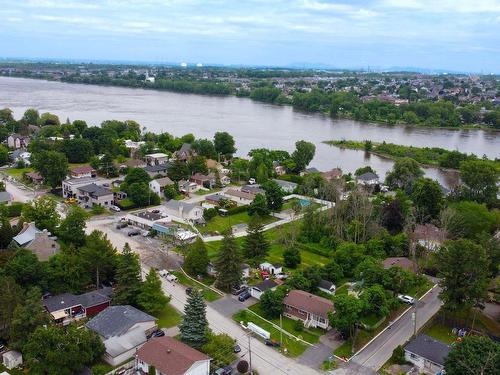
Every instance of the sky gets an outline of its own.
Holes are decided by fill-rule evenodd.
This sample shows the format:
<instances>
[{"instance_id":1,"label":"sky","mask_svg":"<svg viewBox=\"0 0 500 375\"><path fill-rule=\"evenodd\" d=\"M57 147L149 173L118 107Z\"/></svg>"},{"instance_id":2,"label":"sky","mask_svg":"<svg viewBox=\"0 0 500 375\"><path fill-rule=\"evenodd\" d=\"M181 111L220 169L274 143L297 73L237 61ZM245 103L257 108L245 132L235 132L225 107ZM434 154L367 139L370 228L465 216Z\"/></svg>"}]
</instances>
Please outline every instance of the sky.
<instances>
[{"instance_id":1,"label":"sky","mask_svg":"<svg viewBox=\"0 0 500 375\"><path fill-rule=\"evenodd\" d=\"M500 0L347 0L339 1L317 0L19 0L0 0L0 57L159 62L184 62L209 64L282 66L321 65L340 68L384 69L398 67L409 67L485 73L500 73Z\"/></svg>"}]
</instances>

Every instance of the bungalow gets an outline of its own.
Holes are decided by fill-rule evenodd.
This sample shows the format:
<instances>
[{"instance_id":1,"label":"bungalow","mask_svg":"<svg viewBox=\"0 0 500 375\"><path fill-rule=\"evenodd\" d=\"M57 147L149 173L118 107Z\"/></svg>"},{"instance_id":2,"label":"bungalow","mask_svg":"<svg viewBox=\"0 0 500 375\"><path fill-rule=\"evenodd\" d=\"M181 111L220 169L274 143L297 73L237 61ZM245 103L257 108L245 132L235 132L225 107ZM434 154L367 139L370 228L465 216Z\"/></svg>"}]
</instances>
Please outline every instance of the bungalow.
<instances>
[{"instance_id":1,"label":"bungalow","mask_svg":"<svg viewBox=\"0 0 500 375\"><path fill-rule=\"evenodd\" d=\"M199 190L200 186L198 185L194 182L184 180L180 180L178 183L178 188L181 193L184 193L190 195L188 194L193 193Z\"/></svg>"},{"instance_id":2,"label":"bungalow","mask_svg":"<svg viewBox=\"0 0 500 375\"><path fill-rule=\"evenodd\" d=\"M255 196L254 194L241 191L241 190L232 189L228 189L225 193L226 196L232 201L239 205L246 205L250 204L254 200Z\"/></svg>"},{"instance_id":3,"label":"bungalow","mask_svg":"<svg viewBox=\"0 0 500 375\"><path fill-rule=\"evenodd\" d=\"M209 375L210 371L210 358L204 354L179 341L167 336L153 338L143 345L136 353L134 364L134 368L137 374L172 375Z\"/></svg>"},{"instance_id":4,"label":"bungalow","mask_svg":"<svg viewBox=\"0 0 500 375\"><path fill-rule=\"evenodd\" d=\"M259 264L259 266L260 270L269 272L269 274L274 275L284 272L281 264L273 264L266 262Z\"/></svg>"},{"instance_id":5,"label":"bungalow","mask_svg":"<svg viewBox=\"0 0 500 375\"><path fill-rule=\"evenodd\" d=\"M106 350L104 356L104 360L112 366L117 366L133 356L140 347L147 342L147 336L157 330L156 318L139 310L134 307L127 305L119 305L117 306L111 306L102 311L92 319L86 323L86 327L90 330L96 332L102 340Z\"/></svg>"},{"instance_id":6,"label":"bungalow","mask_svg":"<svg viewBox=\"0 0 500 375\"><path fill-rule=\"evenodd\" d=\"M138 159L130 159L125 162L120 164L116 164L119 169L132 168L144 168L148 165L147 164L145 161Z\"/></svg>"},{"instance_id":7,"label":"bungalow","mask_svg":"<svg viewBox=\"0 0 500 375\"><path fill-rule=\"evenodd\" d=\"M356 182L361 185L367 186L371 186L378 185L379 183L379 176L376 174L372 172L367 172L357 177L356 178Z\"/></svg>"},{"instance_id":8,"label":"bungalow","mask_svg":"<svg viewBox=\"0 0 500 375\"><path fill-rule=\"evenodd\" d=\"M255 298L260 300L260 298L265 291L268 290L275 290L278 285L275 281L271 280L267 279L269 280L265 280L261 283L250 288L250 295Z\"/></svg>"},{"instance_id":9,"label":"bungalow","mask_svg":"<svg viewBox=\"0 0 500 375\"><path fill-rule=\"evenodd\" d=\"M271 180L273 181L279 185L282 190L286 193L293 193L298 186L298 184L293 182L276 179Z\"/></svg>"},{"instance_id":10,"label":"bungalow","mask_svg":"<svg viewBox=\"0 0 500 375\"><path fill-rule=\"evenodd\" d=\"M424 334L420 334L413 339L404 347L405 357L406 361L413 363L418 369L420 373L429 374L437 374L442 372L444 368L444 363L446 358L451 350L451 347L439 341Z\"/></svg>"},{"instance_id":11,"label":"bungalow","mask_svg":"<svg viewBox=\"0 0 500 375\"><path fill-rule=\"evenodd\" d=\"M320 174L325 180L330 181L335 179L339 179L342 175L342 170L339 168L335 168L331 170L326 172L321 172Z\"/></svg>"},{"instance_id":12,"label":"bungalow","mask_svg":"<svg viewBox=\"0 0 500 375\"><path fill-rule=\"evenodd\" d=\"M170 165L169 163L163 163L165 164L153 165L149 165L144 168L144 169L148 174L151 178L153 178L159 175L164 176L166 176L168 172Z\"/></svg>"},{"instance_id":13,"label":"bungalow","mask_svg":"<svg viewBox=\"0 0 500 375\"><path fill-rule=\"evenodd\" d=\"M210 173L206 175L200 173L196 173L190 177L189 181L196 183L198 186L208 188L206 189L211 189L215 186L216 182L216 178L214 173Z\"/></svg>"},{"instance_id":14,"label":"bungalow","mask_svg":"<svg viewBox=\"0 0 500 375\"><path fill-rule=\"evenodd\" d=\"M29 223L24 223L22 230L13 238L14 243L29 250L36 255L39 261L46 261L53 255L59 252L60 246L57 241L57 237L51 236L51 233L46 230L40 230L36 227L34 222Z\"/></svg>"},{"instance_id":15,"label":"bungalow","mask_svg":"<svg viewBox=\"0 0 500 375\"><path fill-rule=\"evenodd\" d=\"M144 141L135 141L128 139L126 140L124 140L125 147L130 150L132 154L139 150L141 146L145 145L147 143Z\"/></svg>"},{"instance_id":16,"label":"bungalow","mask_svg":"<svg viewBox=\"0 0 500 375\"><path fill-rule=\"evenodd\" d=\"M327 280L321 279L319 285L318 284L318 289L328 294L333 295L334 295L336 290L336 286L331 282Z\"/></svg>"},{"instance_id":17,"label":"bungalow","mask_svg":"<svg viewBox=\"0 0 500 375\"><path fill-rule=\"evenodd\" d=\"M17 149L15 150L9 154L9 159L14 163L16 163L21 162L25 164L25 166L30 166L31 164L31 153L23 149Z\"/></svg>"},{"instance_id":18,"label":"bungalow","mask_svg":"<svg viewBox=\"0 0 500 375\"><path fill-rule=\"evenodd\" d=\"M88 185L77 187L77 195L78 203L82 206L86 208L90 208L94 206L99 206L108 207L113 204L114 200L114 195L112 191L108 189L93 183Z\"/></svg>"},{"instance_id":19,"label":"bungalow","mask_svg":"<svg viewBox=\"0 0 500 375\"><path fill-rule=\"evenodd\" d=\"M203 216L204 208L200 205L174 200L170 200L164 204L165 210L167 214L177 218L189 220L194 221L201 219Z\"/></svg>"},{"instance_id":20,"label":"bungalow","mask_svg":"<svg viewBox=\"0 0 500 375\"><path fill-rule=\"evenodd\" d=\"M70 173L70 177L73 178L86 178L95 177L96 175L96 171L90 166L81 166L71 169Z\"/></svg>"},{"instance_id":21,"label":"bungalow","mask_svg":"<svg viewBox=\"0 0 500 375\"><path fill-rule=\"evenodd\" d=\"M13 134L8 136L7 141L8 147L12 149L27 149L28 146L30 142L30 137L24 136L22 136L18 134Z\"/></svg>"},{"instance_id":22,"label":"bungalow","mask_svg":"<svg viewBox=\"0 0 500 375\"><path fill-rule=\"evenodd\" d=\"M145 155L145 160L148 166L152 166L166 164L168 161L168 155L164 153L151 153L153 154L149 154Z\"/></svg>"},{"instance_id":23,"label":"bungalow","mask_svg":"<svg viewBox=\"0 0 500 375\"><path fill-rule=\"evenodd\" d=\"M192 145L188 143L184 143L179 150L175 152L174 157L178 158L180 160L184 161L188 161L192 156L196 156L196 153L192 147Z\"/></svg>"},{"instance_id":24,"label":"bungalow","mask_svg":"<svg viewBox=\"0 0 500 375\"><path fill-rule=\"evenodd\" d=\"M416 272L417 268L416 264L411 260L406 257L388 257L390 258L386 258L383 262L383 267L384 269L388 269L394 267L400 267L407 270L412 272Z\"/></svg>"},{"instance_id":25,"label":"bungalow","mask_svg":"<svg viewBox=\"0 0 500 375\"><path fill-rule=\"evenodd\" d=\"M321 328L325 329L329 329L329 321L328 312L334 312L334 307L333 302L325 298L317 296L307 292L299 290L291 290L286 296L283 301L284 309L284 315L290 318L303 321L305 327Z\"/></svg>"},{"instance_id":26,"label":"bungalow","mask_svg":"<svg viewBox=\"0 0 500 375\"><path fill-rule=\"evenodd\" d=\"M47 298L42 301L43 305L52 317L56 323L65 326L75 321L96 315L111 305L111 299L112 289L108 287L79 295L75 295L70 293L65 293Z\"/></svg>"},{"instance_id":27,"label":"bungalow","mask_svg":"<svg viewBox=\"0 0 500 375\"><path fill-rule=\"evenodd\" d=\"M176 184L168 177L162 177L164 178L155 179L149 182L149 187L151 191L157 194L161 197L163 194L166 186L170 186Z\"/></svg>"},{"instance_id":28,"label":"bungalow","mask_svg":"<svg viewBox=\"0 0 500 375\"><path fill-rule=\"evenodd\" d=\"M447 232L431 224L426 224L422 225L417 225L414 230L413 235L418 244L424 248L429 251L437 251L445 241L447 237Z\"/></svg>"}]
</instances>

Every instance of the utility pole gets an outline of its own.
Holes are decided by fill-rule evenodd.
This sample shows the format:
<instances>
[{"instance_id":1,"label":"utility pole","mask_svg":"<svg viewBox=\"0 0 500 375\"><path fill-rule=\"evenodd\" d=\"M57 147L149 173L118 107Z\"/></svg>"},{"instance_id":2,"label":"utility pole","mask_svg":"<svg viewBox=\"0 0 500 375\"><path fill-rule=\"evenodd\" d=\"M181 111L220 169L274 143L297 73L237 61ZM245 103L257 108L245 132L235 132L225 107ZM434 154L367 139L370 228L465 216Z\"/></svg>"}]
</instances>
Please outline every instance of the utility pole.
<instances>
[{"instance_id":1,"label":"utility pole","mask_svg":"<svg viewBox=\"0 0 500 375\"><path fill-rule=\"evenodd\" d=\"M280 314L280 345L283 346L283 336L282 319L282 314Z\"/></svg>"},{"instance_id":2,"label":"utility pole","mask_svg":"<svg viewBox=\"0 0 500 375\"><path fill-rule=\"evenodd\" d=\"M250 375L254 374L253 373L252 366L252 360L251 345L251 341L250 334L248 334L248 341L249 359L249 363Z\"/></svg>"}]
</instances>

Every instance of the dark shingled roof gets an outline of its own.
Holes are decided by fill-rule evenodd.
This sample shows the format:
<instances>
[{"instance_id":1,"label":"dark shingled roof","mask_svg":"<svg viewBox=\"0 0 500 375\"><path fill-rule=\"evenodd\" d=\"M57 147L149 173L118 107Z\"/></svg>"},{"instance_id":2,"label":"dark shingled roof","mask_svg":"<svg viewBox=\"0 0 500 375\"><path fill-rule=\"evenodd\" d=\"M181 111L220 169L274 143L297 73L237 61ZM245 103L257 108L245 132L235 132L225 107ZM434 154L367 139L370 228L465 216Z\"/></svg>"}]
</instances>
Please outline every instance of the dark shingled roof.
<instances>
[{"instance_id":1,"label":"dark shingled roof","mask_svg":"<svg viewBox=\"0 0 500 375\"><path fill-rule=\"evenodd\" d=\"M379 177L375 173L369 172L367 172L357 177L358 180L368 181L378 179Z\"/></svg>"},{"instance_id":2,"label":"dark shingled roof","mask_svg":"<svg viewBox=\"0 0 500 375\"><path fill-rule=\"evenodd\" d=\"M335 284L327 280L321 279L319 285L317 285L321 288L329 290Z\"/></svg>"},{"instance_id":3,"label":"dark shingled roof","mask_svg":"<svg viewBox=\"0 0 500 375\"><path fill-rule=\"evenodd\" d=\"M169 169L170 165L169 163L165 163L165 164L154 165L145 167L144 169L145 171L153 173L158 172L165 171Z\"/></svg>"},{"instance_id":4,"label":"dark shingled roof","mask_svg":"<svg viewBox=\"0 0 500 375\"><path fill-rule=\"evenodd\" d=\"M424 334L419 334L416 338L412 340L405 346L405 350L412 353L431 361L435 363L440 365L444 365L444 362L451 349L451 347L433 338Z\"/></svg>"},{"instance_id":5,"label":"dark shingled roof","mask_svg":"<svg viewBox=\"0 0 500 375\"><path fill-rule=\"evenodd\" d=\"M101 186L97 185L94 183L91 184L79 187L77 189L90 194L97 197L102 196L113 194L113 192L112 191Z\"/></svg>"},{"instance_id":6,"label":"dark shingled roof","mask_svg":"<svg viewBox=\"0 0 500 375\"><path fill-rule=\"evenodd\" d=\"M269 279L265 280L261 283L255 286L257 288L263 292L269 289L271 289L278 286L279 285L275 282Z\"/></svg>"},{"instance_id":7,"label":"dark shingled roof","mask_svg":"<svg viewBox=\"0 0 500 375\"><path fill-rule=\"evenodd\" d=\"M86 308L108 302L111 300L112 289L110 287L106 287L98 290L79 295L75 295L68 293L66 293L47 298L43 300L43 304L49 312L54 312L62 309L67 308L78 305L81 305Z\"/></svg>"},{"instance_id":8,"label":"dark shingled roof","mask_svg":"<svg viewBox=\"0 0 500 375\"><path fill-rule=\"evenodd\" d=\"M101 312L86 324L87 328L97 333L101 336L107 339L114 336L120 336L126 333L133 326L138 323L152 321L156 321L156 318L129 305L121 305L119 306L110 306Z\"/></svg>"}]
</instances>

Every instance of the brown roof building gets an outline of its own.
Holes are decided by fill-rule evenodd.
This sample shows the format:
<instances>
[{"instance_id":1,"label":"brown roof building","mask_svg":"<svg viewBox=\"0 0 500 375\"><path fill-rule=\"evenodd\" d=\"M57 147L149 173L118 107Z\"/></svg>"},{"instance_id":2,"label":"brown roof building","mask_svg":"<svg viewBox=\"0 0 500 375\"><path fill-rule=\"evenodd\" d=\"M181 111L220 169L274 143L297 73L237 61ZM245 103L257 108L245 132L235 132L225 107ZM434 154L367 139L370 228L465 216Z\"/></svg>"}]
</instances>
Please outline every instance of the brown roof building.
<instances>
[{"instance_id":1,"label":"brown roof building","mask_svg":"<svg viewBox=\"0 0 500 375\"><path fill-rule=\"evenodd\" d=\"M150 368L154 367L158 373L172 375L209 375L210 367L210 358L204 354L179 341L166 336L151 339L142 346L137 352L135 363L135 369L141 374L149 374Z\"/></svg>"},{"instance_id":2,"label":"brown roof building","mask_svg":"<svg viewBox=\"0 0 500 375\"><path fill-rule=\"evenodd\" d=\"M430 251L434 251L438 250L443 243L447 237L447 232L431 224L425 224L423 225L417 225L414 230L413 235L418 244L423 247Z\"/></svg>"},{"instance_id":3,"label":"brown roof building","mask_svg":"<svg viewBox=\"0 0 500 375\"><path fill-rule=\"evenodd\" d=\"M329 325L329 321L328 312L334 312L334 307L333 302L325 298L317 296L307 292L299 290L291 290L285 298L283 302L284 306L284 315L293 319L303 320L305 327L310 327L328 329Z\"/></svg>"},{"instance_id":4,"label":"brown roof building","mask_svg":"<svg viewBox=\"0 0 500 375\"><path fill-rule=\"evenodd\" d=\"M331 170L326 172L322 172L320 173L323 178L328 181L332 181L331 180L340 178L342 175L342 170L339 168L335 168Z\"/></svg>"},{"instance_id":5,"label":"brown roof building","mask_svg":"<svg viewBox=\"0 0 500 375\"><path fill-rule=\"evenodd\" d=\"M384 269L388 269L392 267L400 267L407 270L414 272L416 272L416 264L411 260L405 257L389 257L391 258L387 258L383 261L383 265Z\"/></svg>"}]
</instances>

